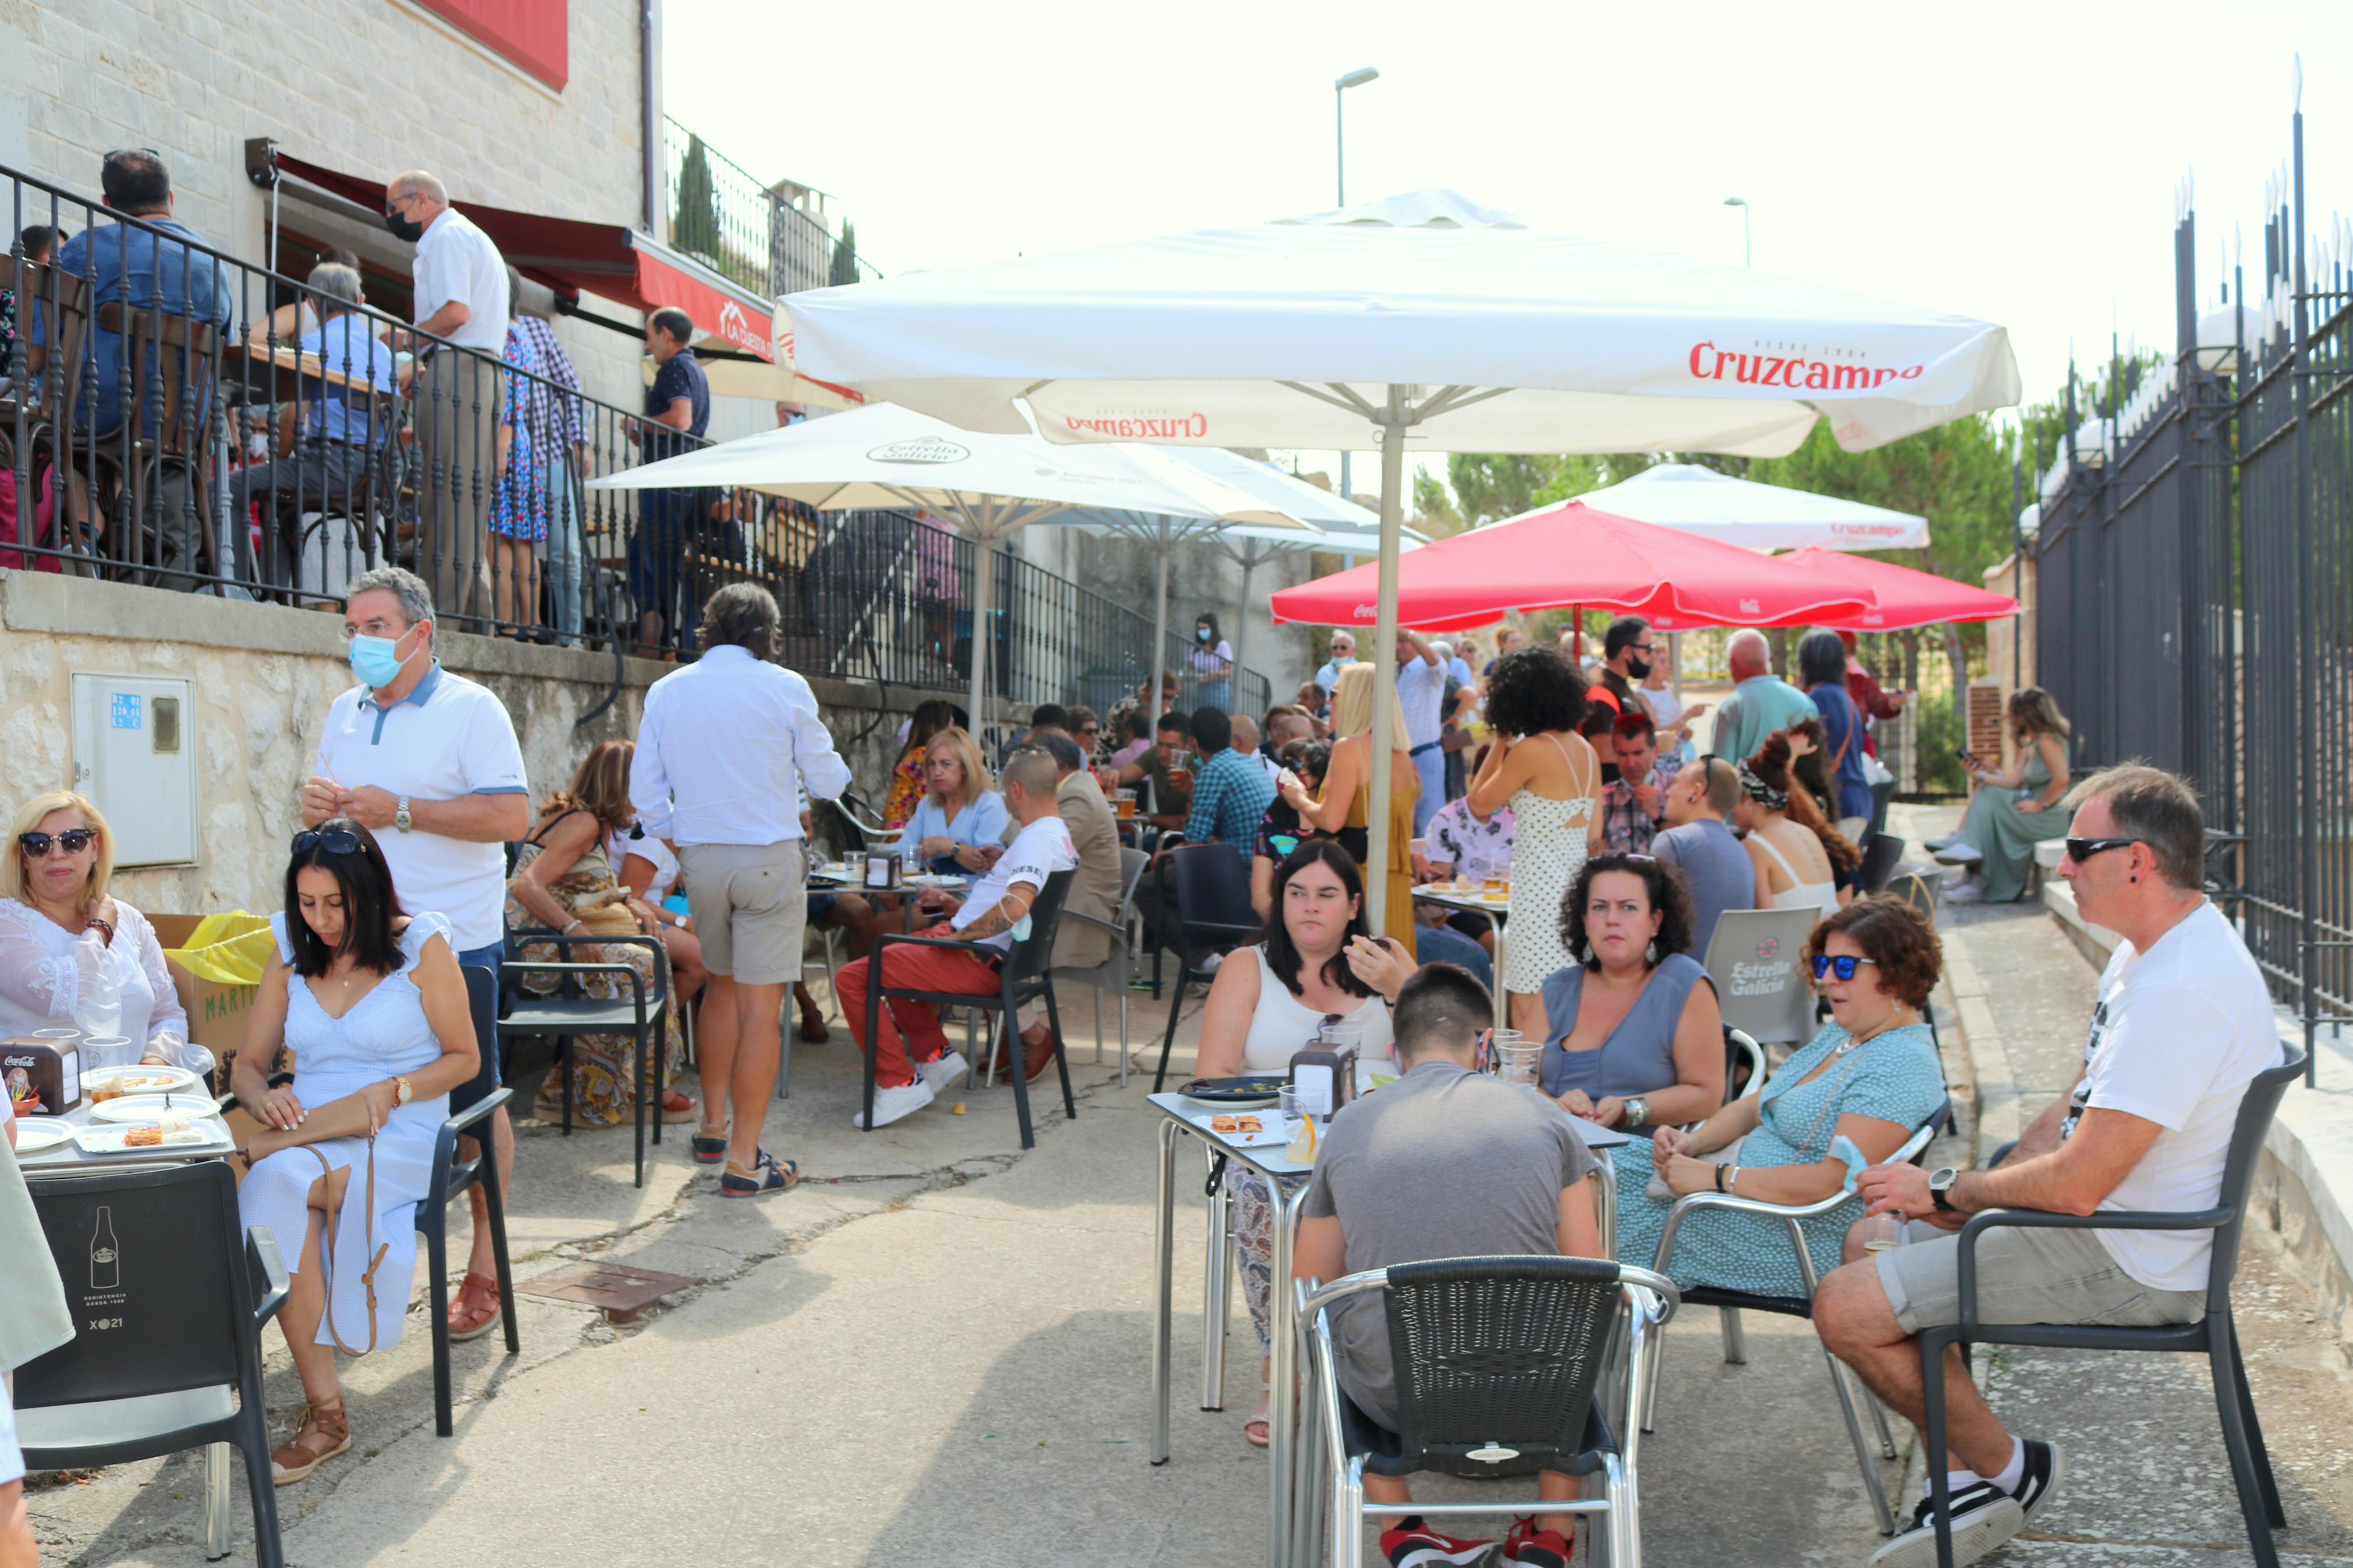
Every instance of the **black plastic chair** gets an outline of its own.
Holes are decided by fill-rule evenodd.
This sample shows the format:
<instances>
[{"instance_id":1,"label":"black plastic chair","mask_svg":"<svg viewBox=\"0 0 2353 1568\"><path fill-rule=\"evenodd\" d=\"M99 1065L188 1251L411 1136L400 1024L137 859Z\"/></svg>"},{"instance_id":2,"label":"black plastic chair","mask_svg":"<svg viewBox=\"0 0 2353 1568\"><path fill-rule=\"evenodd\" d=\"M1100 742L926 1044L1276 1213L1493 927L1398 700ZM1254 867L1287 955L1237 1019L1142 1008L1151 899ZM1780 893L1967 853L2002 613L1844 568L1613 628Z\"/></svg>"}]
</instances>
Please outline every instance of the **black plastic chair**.
<instances>
[{"instance_id":1,"label":"black plastic chair","mask_svg":"<svg viewBox=\"0 0 2353 1568\"><path fill-rule=\"evenodd\" d=\"M1068 1119L1075 1120L1075 1104L1051 979L1050 961L1062 907L1075 871L1067 869L1050 873L1029 909L1029 934L1004 951L973 941L892 934L879 937L871 952L866 1011L863 1074L864 1130L871 1131L876 1079L876 1052L881 1010L886 1000L909 1000L946 1007L975 1008L999 1013L1023 1149L1035 1146L1025 1067L1013 1045L1018 1039L1017 1013L1022 1006L1042 998L1047 1008L1056 1065ZM881 984L886 951L907 946L969 952L985 957L1002 957L997 995L936 992L913 987L887 987Z\"/></svg>"},{"instance_id":2,"label":"black plastic chair","mask_svg":"<svg viewBox=\"0 0 2353 1568\"><path fill-rule=\"evenodd\" d=\"M1651 1368L1647 1336L1676 1310L1679 1292L1671 1281L1649 1270L1594 1258L1532 1256L1440 1259L1356 1273L1327 1285L1304 1287L1299 1320L1308 1378L1302 1442L1329 1495L1320 1522L1335 1568L1356 1568L1361 1561L1363 1521L1368 1516L1566 1512L1605 1515L1612 1563L1641 1563L1638 1504L1628 1437L1613 1430L1606 1416L1605 1378L1623 1368L1626 1409L1639 1408ZM1398 1399L1398 1432L1389 1432L1368 1420L1338 1386L1328 1309L1371 1290L1383 1292ZM1452 1504L1366 1504L1364 1475L1398 1477L1427 1471L1482 1479L1532 1475L1540 1470L1607 1478L1603 1499L1555 1502L1521 1499ZM1326 1561L1315 1540L1319 1521L1306 1512L1315 1488L1299 1493L1293 1536L1295 1561ZM1623 1317L1630 1355L1612 1354Z\"/></svg>"},{"instance_id":3,"label":"black plastic chair","mask_svg":"<svg viewBox=\"0 0 2353 1568\"><path fill-rule=\"evenodd\" d=\"M1651 1266L1659 1274L1669 1275L1677 1232L1688 1214L1704 1209L1745 1215L1786 1229L1805 1289L1803 1295L1776 1296L1699 1285L1683 1289L1683 1304L1719 1308L1725 1363L1740 1365L1747 1360L1739 1312L1748 1310L1810 1320L1818 1277L1799 1222L1832 1211L1853 1199L1843 1190L1810 1205L1781 1205L1725 1193L1703 1192L1676 1199L1664 1224ZM1882 1535L1893 1535L1896 1525L1840 1363L1826 1349L1822 1352ZM1952 1106L1947 1098L1886 1163L1915 1163L1922 1158L1939 1128L1949 1125ZM1862 1397L1876 1430L1879 1458L1896 1458L1893 1436L1878 1402L1865 1390ZM1640 1409L1642 1431L1653 1431L1658 1373L1655 1365L1648 1381L1648 1403ZM1654 1358L1662 1352L1662 1335L1652 1342Z\"/></svg>"},{"instance_id":4,"label":"black plastic chair","mask_svg":"<svg viewBox=\"0 0 2353 1568\"><path fill-rule=\"evenodd\" d=\"M1907 845L1906 839L1883 832L1872 834L1854 877L1856 890L1862 894L1874 893L1885 887Z\"/></svg>"},{"instance_id":5,"label":"black plastic chair","mask_svg":"<svg viewBox=\"0 0 2353 1568\"><path fill-rule=\"evenodd\" d=\"M2208 1358L2220 1424L2254 1561L2262 1568L2276 1568L2278 1559L2271 1531L2286 1525L2236 1336L2231 1296L2255 1166L2270 1125L2286 1089L2304 1075L2305 1052L2291 1044L2282 1064L2255 1076L2242 1097L2215 1206L2187 1213L2106 1211L2084 1216L2017 1208L1985 1210L1971 1217L1960 1233L1957 1273L1959 1325L1926 1329L1919 1337L1924 1374L1925 1442L1940 1568L1954 1568L1947 1470L1947 1411L1942 1373L1947 1346L1990 1343L2078 1349L2203 1353ZM1978 1240L1986 1231L2000 1227L2214 1232L2204 1318L2198 1322L2151 1327L1982 1323L1978 1321Z\"/></svg>"},{"instance_id":6,"label":"black plastic chair","mask_svg":"<svg viewBox=\"0 0 2353 1568\"><path fill-rule=\"evenodd\" d=\"M519 1355L520 1346L503 1205L493 1142L483 1123L512 1098L512 1089L496 1083L498 975L486 966L467 965L463 970L481 1065L475 1078L449 1094L450 1115L438 1131L427 1195L415 1206L415 1227L427 1245L437 1436L453 1436L450 1351L448 1323L447 1208L478 1185L483 1194L491 1239L507 1352ZM472 1158L459 1159L457 1142L462 1135L475 1138L478 1152Z\"/></svg>"},{"instance_id":7,"label":"black plastic chair","mask_svg":"<svg viewBox=\"0 0 2353 1568\"><path fill-rule=\"evenodd\" d=\"M553 932L516 931L510 948L518 952L526 944L646 947L655 957L655 975L650 993L639 971L624 963L530 962L510 959L501 964L501 982L507 1006L495 1027L502 1054L505 1042L526 1037L553 1037L562 1094L562 1133L567 1138L572 1129L571 1040L577 1034L630 1034L634 1042L635 1185L642 1188L649 1119L656 1145L661 1142L661 1111L654 1088L662 1081L667 1050L666 1015L671 991L668 950L659 940L643 936L562 935ZM580 994L578 979L594 973L625 976L629 995L603 1001ZM520 988L524 975L554 974L561 977L560 994L550 997L531 996Z\"/></svg>"},{"instance_id":8,"label":"black plastic chair","mask_svg":"<svg viewBox=\"0 0 2353 1568\"><path fill-rule=\"evenodd\" d=\"M1249 862L1230 846L1220 844L1181 845L1170 850L1164 869L1164 898L1172 885L1184 944L1153 1090L1162 1091L1188 982L1208 982L1212 973L1200 965L1208 955L1226 953L1257 933L1264 924L1250 903Z\"/></svg>"},{"instance_id":9,"label":"black plastic chair","mask_svg":"<svg viewBox=\"0 0 2353 1568\"><path fill-rule=\"evenodd\" d=\"M37 1470L119 1464L221 1442L242 1451L255 1522L257 1561L267 1568L283 1564L262 1384L261 1325L283 1304L290 1279L268 1228L241 1226L234 1176L225 1160L90 1175L33 1175L27 1183L79 1331L73 1340L16 1370L14 1399L26 1465Z\"/></svg>"}]
</instances>

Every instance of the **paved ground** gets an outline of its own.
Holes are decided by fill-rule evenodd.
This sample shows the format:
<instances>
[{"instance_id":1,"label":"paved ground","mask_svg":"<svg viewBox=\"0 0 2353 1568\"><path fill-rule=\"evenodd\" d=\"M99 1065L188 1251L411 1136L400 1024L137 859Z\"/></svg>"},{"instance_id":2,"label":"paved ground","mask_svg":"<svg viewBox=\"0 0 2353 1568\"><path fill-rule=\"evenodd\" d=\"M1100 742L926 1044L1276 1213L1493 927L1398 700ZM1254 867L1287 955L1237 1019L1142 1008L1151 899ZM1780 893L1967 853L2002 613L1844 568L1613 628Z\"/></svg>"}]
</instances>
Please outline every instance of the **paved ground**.
<instances>
[{"instance_id":1,"label":"paved ground","mask_svg":"<svg viewBox=\"0 0 2353 1568\"><path fill-rule=\"evenodd\" d=\"M808 1178L797 1192L756 1205L722 1202L673 1142L635 1193L626 1133L524 1129L515 1237L522 1276L591 1258L625 1259L704 1281L640 1324L615 1331L581 1308L523 1298L523 1355L506 1358L495 1335L458 1348L458 1437L431 1435L429 1345L416 1313L399 1347L346 1365L355 1448L280 1498L293 1563L655 1563L1250 1564L1263 1552L1264 1463L1238 1436L1253 1382L1247 1318L1233 1311L1229 1409L1198 1412L1198 1205L1180 1231L1173 1460L1145 1465L1153 1148L1143 1080L1082 1060L1079 1120L1042 1116L1038 1149L1019 1154L1007 1090L980 1091L959 1118L938 1107L870 1138L850 1131L857 1058L838 1028L833 1045L801 1051L794 1096L769 1119L772 1145L800 1159ZM1713 1312L1696 1311L1671 1332L1658 1432L1641 1449L1650 1561L1730 1567L1858 1563L1877 1542L1817 1349L1803 1324L1752 1319L1747 1366L1722 1363ZM1989 1374L2004 1409L2066 1445L2074 1474L2042 1538L2011 1546L2000 1565L2225 1564L2244 1560L2201 1372L2193 1366L2024 1354L1994 1358ZM2309 1301L2255 1248L2239 1291L2255 1387L2288 1500L2290 1562L2353 1563L2343 1364L2311 1334ZM184 1456L41 1486L30 1500L48 1563L200 1563L199 1464ZM2021 1080L2061 1088L2079 1037L2090 973L2039 914L1967 910L1960 929L1988 982ZM280 1348L268 1389L274 1419L290 1419L301 1400ZM1134 1007L1134 1040L1156 1039L1160 1012L1147 1000Z\"/></svg>"}]
</instances>

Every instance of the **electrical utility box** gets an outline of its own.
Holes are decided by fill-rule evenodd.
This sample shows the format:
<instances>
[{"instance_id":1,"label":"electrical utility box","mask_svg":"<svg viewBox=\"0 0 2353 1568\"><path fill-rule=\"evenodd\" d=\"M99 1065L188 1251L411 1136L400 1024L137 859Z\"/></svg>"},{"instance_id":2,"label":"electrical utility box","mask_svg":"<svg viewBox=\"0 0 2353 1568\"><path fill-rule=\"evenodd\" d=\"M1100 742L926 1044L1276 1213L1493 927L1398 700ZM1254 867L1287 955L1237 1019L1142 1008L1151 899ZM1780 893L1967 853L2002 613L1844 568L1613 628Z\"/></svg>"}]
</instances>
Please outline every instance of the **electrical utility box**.
<instances>
[{"instance_id":1,"label":"electrical utility box","mask_svg":"<svg viewBox=\"0 0 2353 1568\"><path fill-rule=\"evenodd\" d=\"M74 788L94 800L113 834L116 867L192 865L197 860L198 809L191 681L186 679L74 672L71 676Z\"/></svg>"}]
</instances>

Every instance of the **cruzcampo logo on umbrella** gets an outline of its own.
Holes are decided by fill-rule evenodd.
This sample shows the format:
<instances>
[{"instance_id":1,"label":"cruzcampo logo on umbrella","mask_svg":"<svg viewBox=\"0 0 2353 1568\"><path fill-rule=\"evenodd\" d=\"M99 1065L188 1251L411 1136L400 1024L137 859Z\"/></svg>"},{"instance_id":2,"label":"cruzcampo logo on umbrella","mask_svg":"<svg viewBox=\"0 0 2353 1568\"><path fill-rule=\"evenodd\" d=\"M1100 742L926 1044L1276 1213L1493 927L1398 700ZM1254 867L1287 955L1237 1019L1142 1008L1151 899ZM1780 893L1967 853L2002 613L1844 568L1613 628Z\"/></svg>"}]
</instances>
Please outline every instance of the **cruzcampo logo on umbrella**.
<instances>
[{"instance_id":1,"label":"cruzcampo logo on umbrella","mask_svg":"<svg viewBox=\"0 0 2353 1568\"><path fill-rule=\"evenodd\" d=\"M866 455L870 460L881 463L913 465L935 465L954 463L968 459L972 454L968 448L953 441L936 437L913 437L888 443L871 449Z\"/></svg>"}]
</instances>

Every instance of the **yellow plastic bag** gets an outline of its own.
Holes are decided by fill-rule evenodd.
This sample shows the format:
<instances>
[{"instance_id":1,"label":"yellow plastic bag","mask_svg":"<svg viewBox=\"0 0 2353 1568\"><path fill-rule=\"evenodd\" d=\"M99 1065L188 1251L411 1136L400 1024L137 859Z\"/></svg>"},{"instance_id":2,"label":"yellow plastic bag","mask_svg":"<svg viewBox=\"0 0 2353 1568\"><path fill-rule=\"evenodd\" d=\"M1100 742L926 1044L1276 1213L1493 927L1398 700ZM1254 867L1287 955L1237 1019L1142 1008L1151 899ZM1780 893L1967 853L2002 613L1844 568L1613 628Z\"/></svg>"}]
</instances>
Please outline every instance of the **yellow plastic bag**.
<instances>
[{"instance_id":1,"label":"yellow plastic bag","mask_svg":"<svg viewBox=\"0 0 2353 1568\"><path fill-rule=\"evenodd\" d=\"M223 984L250 986L259 982L274 942L267 918L239 910L209 915L200 921L184 947L166 953L200 978Z\"/></svg>"}]
</instances>

